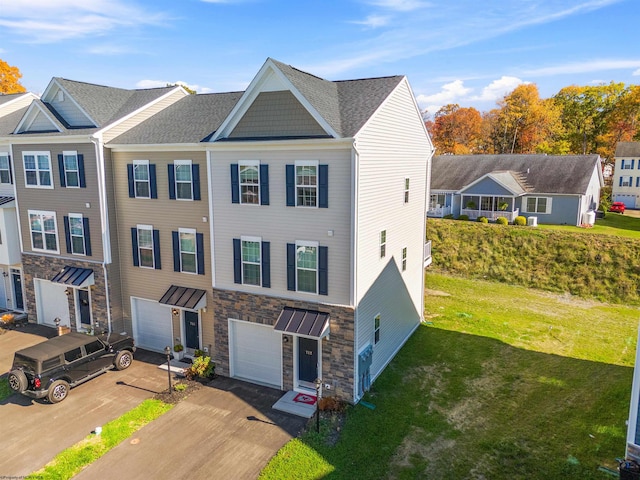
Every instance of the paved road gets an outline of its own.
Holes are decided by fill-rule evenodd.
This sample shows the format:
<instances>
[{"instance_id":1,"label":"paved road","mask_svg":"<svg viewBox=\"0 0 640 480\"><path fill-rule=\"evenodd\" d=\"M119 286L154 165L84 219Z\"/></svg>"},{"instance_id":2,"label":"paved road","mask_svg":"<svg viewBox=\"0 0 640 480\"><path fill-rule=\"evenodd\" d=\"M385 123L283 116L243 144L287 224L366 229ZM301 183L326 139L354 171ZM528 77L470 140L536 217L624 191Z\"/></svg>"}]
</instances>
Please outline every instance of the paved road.
<instances>
[{"instance_id":1,"label":"paved road","mask_svg":"<svg viewBox=\"0 0 640 480\"><path fill-rule=\"evenodd\" d=\"M141 429L129 440L123 442L77 475L73 480L112 480L116 478L151 478L158 480L182 478L197 479L255 479L266 463L285 443L298 434L306 423L306 419L275 411L270 408L283 393L275 390L225 378L217 378L208 386L196 391L163 416Z\"/></svg>"},{"instance_id":2,"label":"paved road","mask_svg":"<svg viewBox=\"0 0 640 480\"><path fill-rule=\"evenodd\" d=\"M59 404L49 404L42 400L34 400L15 394L0 403L0 426L2 434L0 438L0 477L23 476L41 468L61 451L83 439L98 426L118 417L153 395L167 387L167 372L156 368L163 360L162 355L138 350L131 368L123 371L109 371L71 390L69 397ZM0 372L5 373L10 367L13 351L43 341L44 337L16 329L0 336ZM11 353L7 356L7 348L11 348Z\"/></svg>"}]
</instances>

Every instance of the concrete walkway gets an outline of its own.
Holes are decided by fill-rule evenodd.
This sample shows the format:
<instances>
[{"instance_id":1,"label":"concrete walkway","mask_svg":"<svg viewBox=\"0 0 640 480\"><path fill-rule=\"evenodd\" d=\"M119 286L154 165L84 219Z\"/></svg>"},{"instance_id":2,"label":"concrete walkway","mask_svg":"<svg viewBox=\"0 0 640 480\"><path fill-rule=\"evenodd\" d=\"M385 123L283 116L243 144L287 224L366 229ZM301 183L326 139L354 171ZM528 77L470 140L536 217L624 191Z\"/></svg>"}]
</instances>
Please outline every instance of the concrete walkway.
<instances>
[{"instance_id":1,"label":"concrete walkway","mask_svg":"<svg viewBox=\"0 0 640 480\"><path fill-rule=\"evenodd\" d=\"M120 478L152 478L157 480L183 478L196 479L255 479L269 460L287 441L298 435L306 423L306 419L273 410L272 405L283 395L280 391L226 378L218 378L180 402L172 410L140 430L130 439L116 447L77 475L74 479L94 480Z\"/></svg>"}]
</instances>

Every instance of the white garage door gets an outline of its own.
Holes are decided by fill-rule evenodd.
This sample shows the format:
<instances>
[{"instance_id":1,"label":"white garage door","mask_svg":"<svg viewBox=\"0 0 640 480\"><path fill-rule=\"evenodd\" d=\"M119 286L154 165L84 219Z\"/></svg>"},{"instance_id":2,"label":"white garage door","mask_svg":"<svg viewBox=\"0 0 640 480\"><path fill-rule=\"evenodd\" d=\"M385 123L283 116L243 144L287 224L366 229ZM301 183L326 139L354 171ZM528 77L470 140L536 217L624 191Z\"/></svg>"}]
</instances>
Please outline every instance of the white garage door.
<instances>
[{"instance_id":1,"label":"white garage door","mask_svg":"<svg viewBox=\"0 0 640 480\"><path fill-rule=\"evenodd\" d=\"M636 201L636 197L635 195L623 194L617 194L615 195L614 196L614 201L618 202L622 202L624 203L626 208L637 208L635 207Z\"/></svg>"},{"instance_id":2,"label":"white garage door","mask_svg":"<svg viewBox=\"0 0 640 480\"><path fill-rule=\"evenodd\" d=\"M281 334L275 332L272 326L267 326L259 324L234 320L229 320L230 373L232 377L238 377L253 382L282 388L282 356L281 345L282 339Z\"/></svg>"},{"instance_id":3,"label":"white garage door","mask_svg":"<svg viewBox=\"0 0 640 480\"><path fill-rule=\"evenodd\" d=\"M165 305L154 301L132 298L133 328L136 345L142 348L163 353L166 346L173 346L172 324L171 317L171 309Z\"/></svg>"},{"instance_id":4,"label":"white garage door","mask_svg":"<svg viewBox=\"0 0 640 480\"><path fill-rule=\"evenodd\" d=\"M60 318L60 325L70 327L69 301L65 292L66 286L58 283L54 283L43 279L34 279L34 287L36 299L36 310L38 319L38 323L42 323L53 326L56 318Z\"/></svg>"}]
</instances>

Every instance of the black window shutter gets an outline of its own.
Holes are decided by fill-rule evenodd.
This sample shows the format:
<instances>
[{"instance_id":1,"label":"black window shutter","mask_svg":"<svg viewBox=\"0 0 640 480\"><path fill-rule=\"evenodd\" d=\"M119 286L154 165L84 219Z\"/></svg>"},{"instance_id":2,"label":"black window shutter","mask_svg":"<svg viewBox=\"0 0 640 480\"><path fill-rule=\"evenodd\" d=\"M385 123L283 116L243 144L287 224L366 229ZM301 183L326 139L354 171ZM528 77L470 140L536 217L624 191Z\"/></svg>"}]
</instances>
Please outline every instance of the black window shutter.
<instances>
[{"instance_id":1,"label":"black window shutter","mask_svg":"<svg viewBox=\"0 0 640 480\"><path fill-rule=\"evenodd\" d=\"M158 198L157 193L157 186L156 165L154 164L149 164L149 171L150 191L150 195L152 199L156 199Z\"/></svg>"},{"instance_id":2,"label":"black window shutter","mask_svg":"<svg viewBox=\"0 0 640 480\"><path fill-rule=\"evenodd\" d=\"M328 247L324 246L320 246L318 252L318 282L319 286L318 293L321 295L328 295Z\"/></svg>"},{"instance_id":3,"label":"black window shutter","mask_svg":"<svg viewBox=\"0 0 640 480\"><path fill-rule=\"evenodd\" d=\"M173 248L174 272L180 272L181 263L180 258L179 239L179 235L178 231L172 231Z\"/></svg>"},{"instance_id":4,"label":"black window shutter","mask_svg":"<svg viewBox=\"0 0 640 480\"><path fill-rule=\"evenodd\" d=\"M233 250L234 272L234 283L238 284L242 284L242 276L241 269L242 271L241 262L241 239L233 239Z\"/></svg>"},{"instance_id":5,"label":"black window shutter","mask_svg":"<svg viewBox=\"0 0 640 480\"><path fill-rule=\"evenodd\" d=\"M200 179L199 168L199 164L192 164L192 173L193 195L193 200L201 200Z\"/></svg>"},{"instance_id":6,"label":"black window shutter","mask_svg":"<svg viewBox=\"0 0 640 480\"><path fill-rule=\"evenodd\" d=\"M318 204L319 208L328 208L328 165L319 165L318 191Z\"/></svg>"},{"instance_id":7,"label":"black window shutter","mask_svg":"<svg viewBox=\"0 0 640 480\"><path fill-rule=\"evenodd\" d=\"M271 288L270 279L270 242L265 242L263 241L261 245L262 273L262 287L267 288Z\"/></svg>"},{"instance_id":8,"label":"black window shutter","mask_svg":"<svg viewBox=\"0 0 640 480\"><path fill-rule=\"evenodd\" d=\"M133 265L137 267L139 266L139 258L138 245L137 228L133 227L131 228L132 248Z\"/></svg>"},{"instance_id":9,"label":"black window shutter","mask_svg":"<svg viewBox=\"0 0 640 480\"><path fill-rule=\"evenodd\" d=\"M72 252L71 245L70 226L69 222L69 218L68 216L64 216L63 218L65 234L66 246L67 253L71 253Z\"/></svg>"},{"instance_id":10,"label":"black window shutter","mask_svg":"<svg viewBox=\"0 0 640 480\"><path fill-rule=\"evenodd\" d=\"M269 181L268 164L261 164L259 172L260 180L260 201L261 205L269 205Z\"/></svg>"},{"instance_id":11,"label":"black window shutter","mask_svg":"<svg viewBox=\"0 0 640 480\"><path fill-rule=\"evenodd\" d=\"M161 256L160 247L159 230L155 229L153 231L153 238L154 260L154 269L161 269Z\"/></svg>"},{"instance_id":12,"label":"black window shutter","mask_svg":"<svg viewBox=\"0 0 640 480\"><path fill-rule=\"evenodd\" d=\"M196 245L197 267L197 272L200 276L205 274L205 262L203 234L198 232L196 235Z\"/></svg>"},{"instance_id":13,"label":"black window shutter","mask_svg":"<svg viewBox=\"0 0 640 480\"><path fill-rule=\"evenodd\" d=\"M286 206L295 206L295 165L286 165Z\"/></svg>"},{"instance_id":14,"label":"black window shutter","mask_svg":"<svg viewBox=\"0 0 640 480\"><path fill-rule=\"evenodd\" d=\"M90 234L89 219L84 217L83 218L83 229L84 235L85 255L88 256L92 256L92 254Z\"/></svg>"},{"instance_id":15,"label":"black window shutter","mask_svg":"<svg viewBox=\"0 0 640 480\"><path fill-rule=\"evenodd\" d=\"M12 168L11 157L12 156L8 155L8 162L9 176L10 184L13 184L13 175Z\"/></svg>"},{"instance_id":16,"label":"black window shutter","mask_svg":"<svg viewBox=\"0 0 640 480\"><path fill-rule=\"evenodd\" d=\"M292 291L296 291L296 245L287 243L287 289Z\"/></svg>"},{"instance_id":17,"label":"black window shutter","mask_svg":"<svg viewBox=\"0 0 640 480\"><path fill-rule=\"evenodd\" d=\"M84 158L83 154L78 154L77 157L78 164L78 168L79 184L80 188L86 188L85 170L84 163Z\"/></svg>"},{"instance_id":18,"label":"black window shutter","mask_svg":"<svg viewBox=\"0 0 640 480\"><path fill-rule=\"evenodd\" d=\"M127 168L128 184L129 197L131 198L135 197L134 176L133 168L133 164L127 164Z\"/></svg>"},{"instance_id":19,"label":"black window shutter","mask_svg":"<svg viewBox=\"0 0 640 480\"><path fill-rule=\"evenodd\" d=\"M64 166L64 159L62 154L58 154L58 162L60 179L60 183L62 187L66 187L65 169Z\"/></svg>"},{"instance_id":20,"label":"black window shutter","mask_svg":"<svg viewBox=\"0 0 640 480\"><path fill-rule=\"evenodd\" d=\"M232 203L240 203L240 199L239 176L239 168L238 164L230 164L231 184L231 189Z\"/></svg>"},{"instance_id":21,"label":"black window shutter","mask_svg":"<svg viewBox=\"0 0 640 480\"><path fill-rule=\"evenodd\" d=\"M169 198L175 200L176 198L175 172L175 169L173 163L172 163L168 165L168 172L169 194Z\"/></svg>"},{"instance_id":22,"label":"black window shutter","mask_svg":"<svg viewBox=\"0 0 640 480\"><path fill-rule=\"evenodd\" d=\"M619 186L621 187L623 183L623 177L621 176L619 180Z\"/></svg>"}]
</instances>

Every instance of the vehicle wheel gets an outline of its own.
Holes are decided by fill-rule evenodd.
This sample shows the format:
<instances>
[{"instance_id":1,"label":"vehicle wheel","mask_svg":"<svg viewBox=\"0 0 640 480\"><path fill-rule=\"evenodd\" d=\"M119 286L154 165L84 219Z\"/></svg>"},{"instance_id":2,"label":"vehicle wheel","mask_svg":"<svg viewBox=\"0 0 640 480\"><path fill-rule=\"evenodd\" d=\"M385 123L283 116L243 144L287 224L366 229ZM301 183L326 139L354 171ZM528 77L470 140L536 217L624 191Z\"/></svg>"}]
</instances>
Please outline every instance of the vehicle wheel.
<instances>
[{"instance_id":1,"label":"vehicle wheel","mask_svg":"<svg viewBox=\"0 0 640 480\"><path fill-rule=\"evenodd\" d=\"M118 353L115 358L114 365L117 370L123 370L129 367L133 360L133 353L127 350L123 350Z\"/></svg>"},{"instance_id":2,"label":"vehicle wheel","mask_svg":"<svg viewBox=\"0 0 640 480\"><path fill-rule=\"evenodd\" d=\"M14 392L21 393L27 389L28 383L26 376L23 371L19 370L14 370L9 373L8 378L8 382L9 386Z\"/></svg>"},{"instance_id":3,"label":"vehicle wheel","mask_svg":"<svg viewBox=\"0 0 640 480\"><path fill-rule=\"evenodd\" d=\"M69 390L69 384L65 381L61 380L57 380L50 385L47 397L51 403L58 403L62 401L67 397Z\"/></svg>"}]
</instances>

